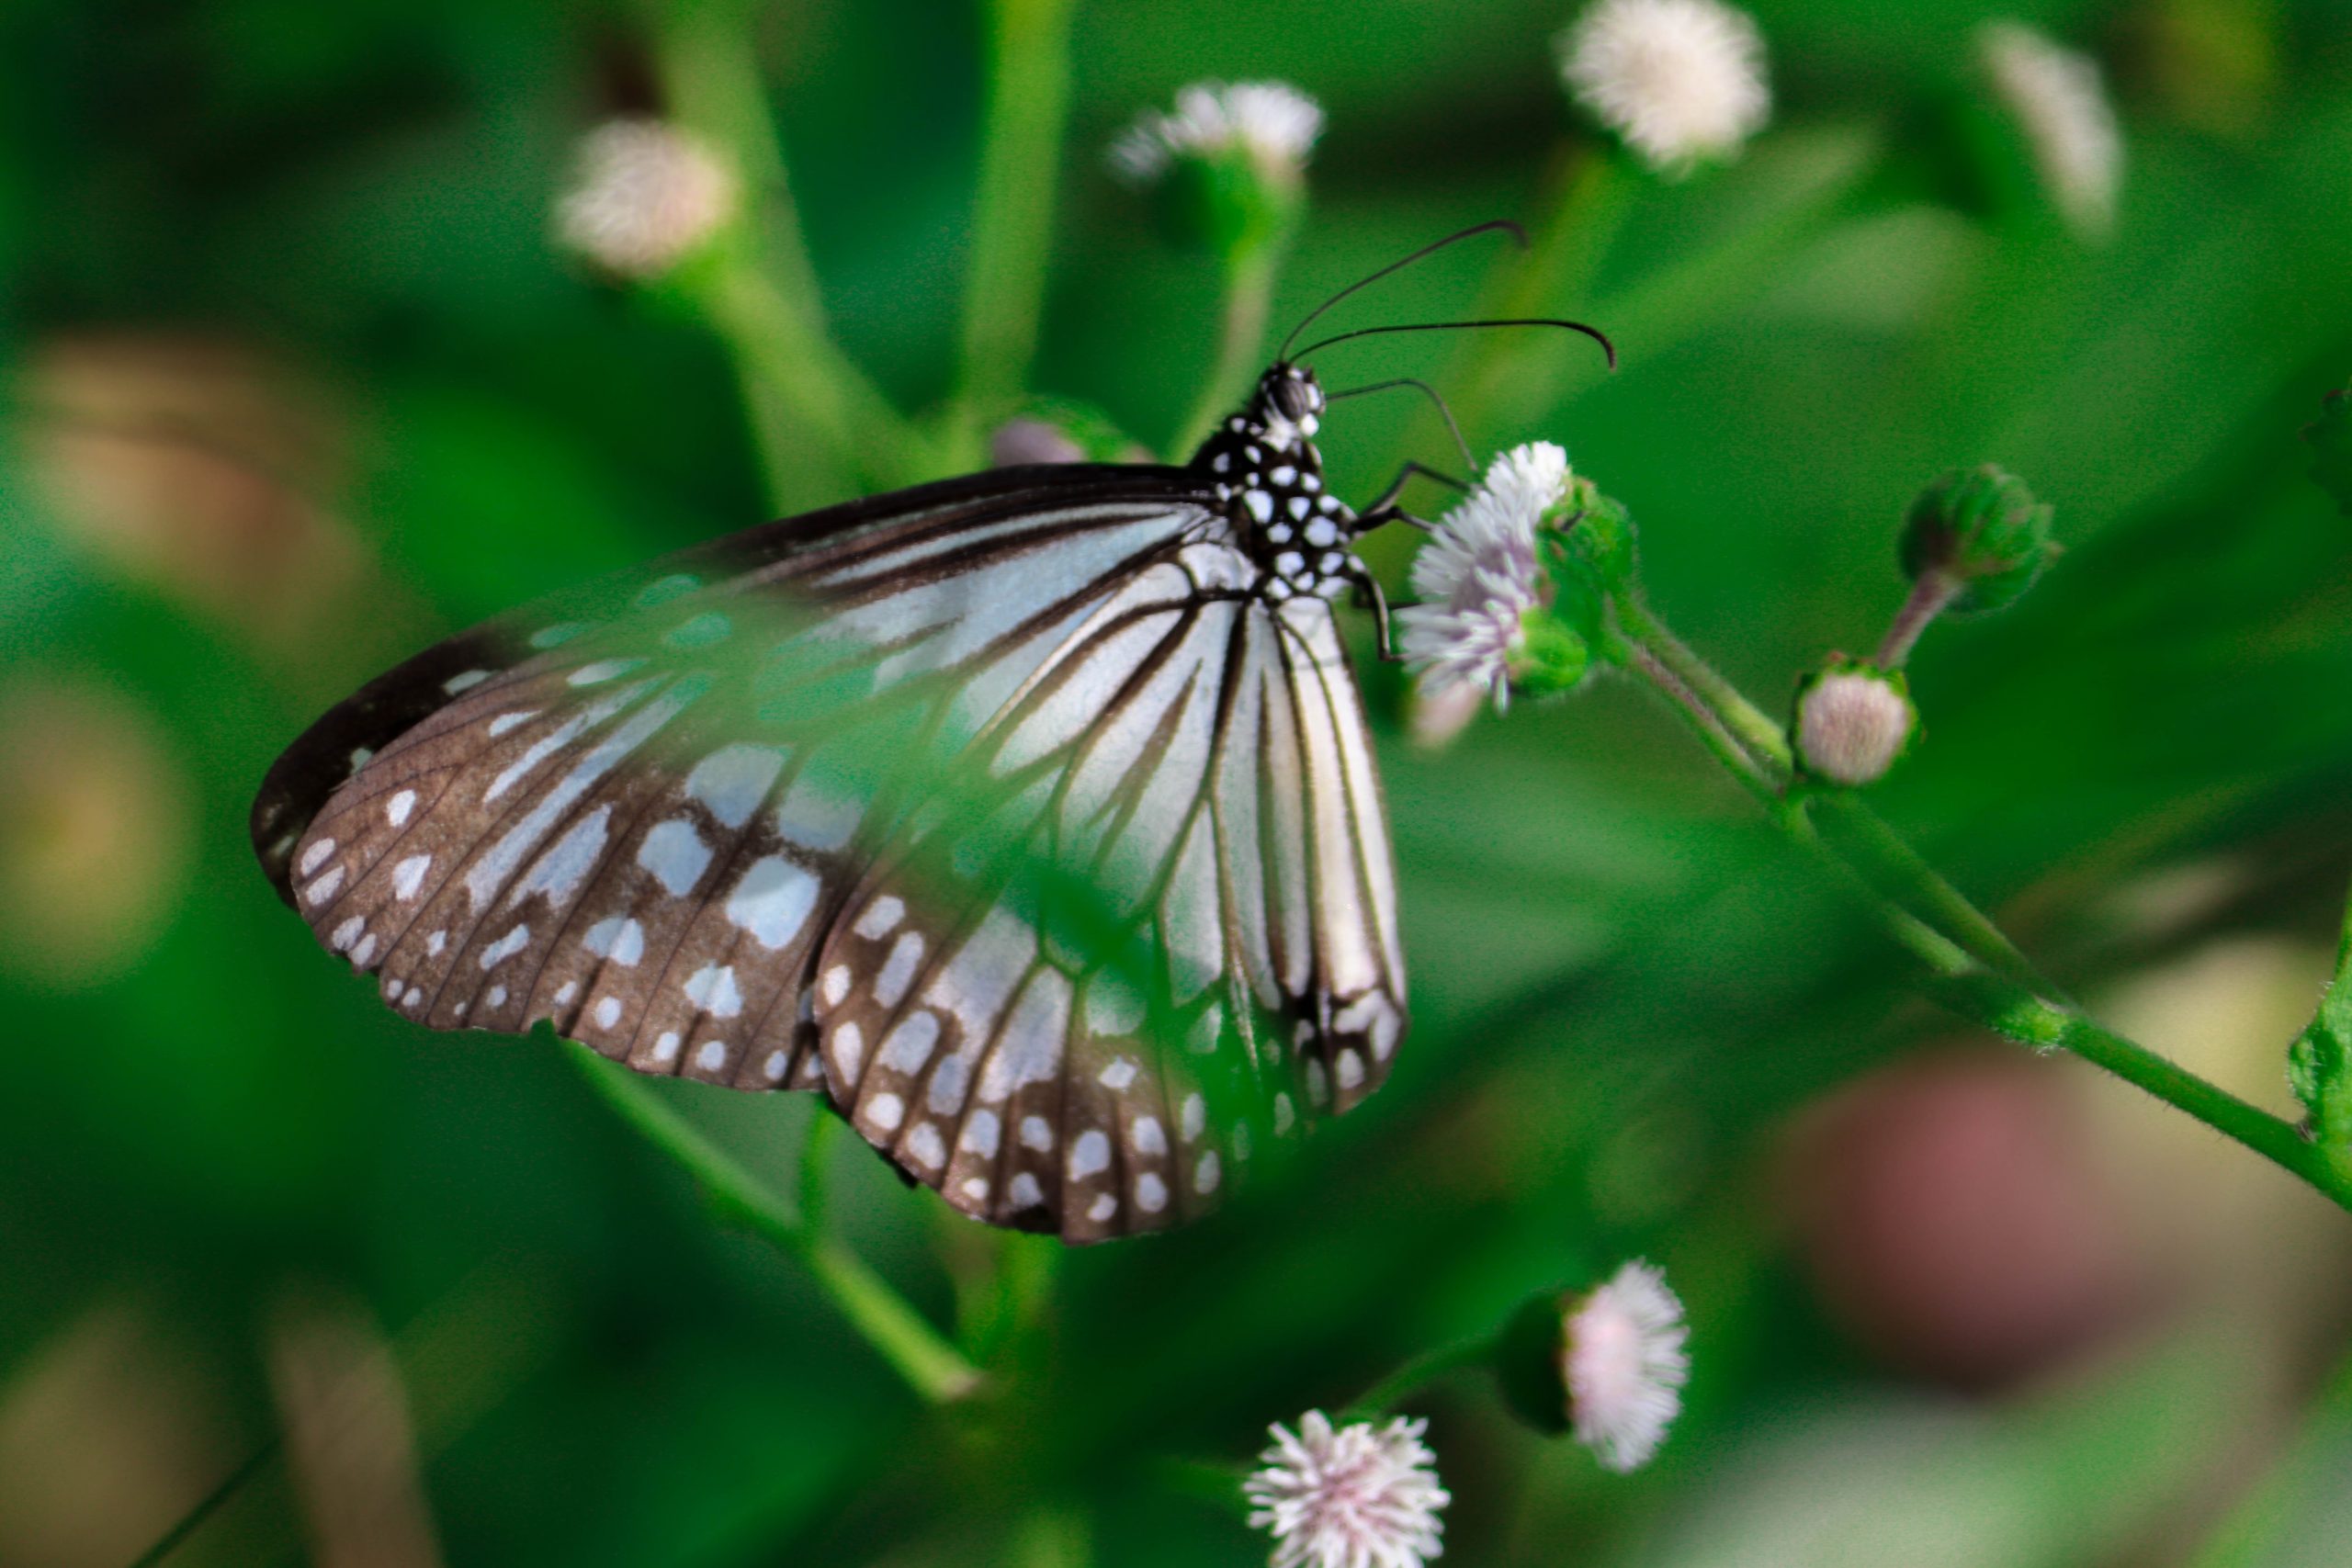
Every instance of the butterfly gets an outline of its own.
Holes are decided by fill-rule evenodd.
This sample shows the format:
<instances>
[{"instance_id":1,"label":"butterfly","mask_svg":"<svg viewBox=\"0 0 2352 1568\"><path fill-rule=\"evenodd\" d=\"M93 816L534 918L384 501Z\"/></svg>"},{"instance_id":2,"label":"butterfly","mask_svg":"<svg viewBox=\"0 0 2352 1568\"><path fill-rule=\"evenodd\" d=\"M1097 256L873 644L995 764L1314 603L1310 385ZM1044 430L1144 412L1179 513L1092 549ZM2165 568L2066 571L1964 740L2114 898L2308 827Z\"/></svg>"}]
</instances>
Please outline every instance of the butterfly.
<instances>
[{"instance_id":1,"label":"butterfly","mask_svg":"<svg viewBox=\"0 0 2352 1568\"><path fill-rule=\"evenodd\" d=\"M1351 542L1397 518L1396 487L1360 513L1328 491L1316 439L1328 400L1312 369L1283 356L1184 466L1081 464L1007 468L843 504L722 538L452 637L381 676L319 719L269 770L251 818L255 852L282 897L401 1015L432 1028L520 1032L541 1022L639 1071L753 1089L815 1089L910 1179L976 1219L1085 1243L1174 1225L1211 1209L1260 1147L1360 1103L1387 1077L1407 1026L1407 985L1381 784L1334 602L1354 591L1386 614Z\"/></svg>"}]
</instances>

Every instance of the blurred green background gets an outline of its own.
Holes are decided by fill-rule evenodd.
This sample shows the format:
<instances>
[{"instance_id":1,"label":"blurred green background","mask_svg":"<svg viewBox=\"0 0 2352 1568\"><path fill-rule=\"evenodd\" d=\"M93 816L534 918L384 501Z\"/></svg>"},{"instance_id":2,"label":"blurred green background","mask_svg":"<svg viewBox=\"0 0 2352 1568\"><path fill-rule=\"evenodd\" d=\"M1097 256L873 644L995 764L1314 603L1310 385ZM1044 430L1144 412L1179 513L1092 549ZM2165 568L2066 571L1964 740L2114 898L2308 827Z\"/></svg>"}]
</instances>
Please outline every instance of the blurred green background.
<instances>
[{"instance_id":1,"label":"blurred green background","mask_svg":"<svg viewBox=\"0 0 2352 1568\"><path fill-rule=\"evenodd\" d=\"M557 586L761 519L761 475L725 345L675 299L600 285L550 246L548 208L582 130L650 99L660 6L14 0L0 28L0 1562L129 1562L337 1378L367 1389L357 1482L268 1461L170 1561L619 1564L1257 1562L1264 1540L1155 1479L1156 1456L1247 1457L1272 1421L1340 1404L1411 1352L1485 1330L1527 1292L1637 1253L1663 1263L1694 1319L1690 1408L1659 1461L1625 1480L1511 1425L1476 1379L1419 1398L1448 1487L1447 1562L1657 1565L2340 1564L2352 1555L2352 1222L2254 1156L2091 1073L1966 1035L1905 994L1905 961L1770 832L1652 700L1622 686L1480 722L1442 752L1405 741L1400 678L1363 661L1394 818L1417 1021L1391 1085L1317 1142L1295 1179L1182 1235L1073 1254L1023 1242L1051 1294L996 1407L923 1410L787 1261L725 1230L539 1039L429 1035L393 1018L277 904L251 859L243 818L266 763L324 705L432 637ZM1939 468L1998 460L2057 504L2066 558L2017 611L1932 631L1912 665L1926 739L1877 794L1883 811L2114 1023L2284 1112L2283 1053L2326 975L2352 831L2352 540L2296 435L2352 367L2352 0L2184 0L2007 7L2104 62L2127 134L2118 221L2098 243L2060 220L1976 66L1977 4L1758 0L1777 96L1773 125L1731 167L1677 184L1628 174L1620 229L1557 308L1614 332L1625 367L1604 378L1575 344L1515 346L1471 434L1479 447L1548 436L1641 518L1654 597L1690 638L1771 706L1830 649L1867 649L1901 598L1895 520ZM1215 268L1162 243L1101 157L1121 125L1201 76L1294 80L1330 116L1275 320L1458 224L1539 211L1561 162L1589 149L1550 67L1558 4L1195 0L1082 6L1036 389L1087 400L1157 445L1188 408L1214 347ZM910 408L950 389L983 97L979 11L907 0L782 0L750 29L838 340ZM844 1147L836 1203L857 1247L939 1321L975 1326L1000 1246ZM1447 460L1408 402L1369 399L1331 419L1325 449L1341 494L1366 496L1406 454ZM669 1099L770 1179L789 1182L808 1104L666 1085ZM1492 286L1493 256L1465 246L1353 308L1363 321L1457 314ZM1461 375L1475 362L1443 340L1386 339L1325 373Z\"/></svg>"}]
</instances>

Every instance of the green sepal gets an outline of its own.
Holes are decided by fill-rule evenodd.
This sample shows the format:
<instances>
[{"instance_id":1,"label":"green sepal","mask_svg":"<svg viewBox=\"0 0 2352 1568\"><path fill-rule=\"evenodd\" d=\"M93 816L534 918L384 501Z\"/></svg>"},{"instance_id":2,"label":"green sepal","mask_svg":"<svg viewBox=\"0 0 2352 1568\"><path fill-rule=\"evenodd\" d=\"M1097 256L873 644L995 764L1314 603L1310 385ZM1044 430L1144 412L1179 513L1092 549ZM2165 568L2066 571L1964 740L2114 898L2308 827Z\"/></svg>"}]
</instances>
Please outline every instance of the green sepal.
<instances>
[{"instance_id":1,"label":"green sepal","mask_svg":"<svg viewBox=\"0 0 2352 1568\"><path fill-rule=\"evenodd\" d=\"M1622 503L1601 493L1588 480L1578 476L1571 481L1564 536L1568 555L1589 572L1595 585L1606 592L1622 592L1631 584L1637 566L1636 534L1631 516Z\"/></svg>"},{"instance_id":2,"label":"green sepal","mask_svg":"<svg viewBox=\"0 0 2352 1568\"><path fill-rule=\"evenodd\" d=\"M1491 1362L1502 1401L1510 1413L1536 1431L1555 1438L1571 1430L1570 1403L1562 1368L1564 1294L1551 1290L1529 1298L1515 1311L1495 1340Z\"/></svg>"},{"instance_id":3,"label":"green sepal","mask_svg":"<svg viewBox=\"0 0 2352 1568\"><path fill-rule=\"evenodd\" d=\"M1903 568L1914 581L1935 570L1966 584L1946 609L1951 615L1986 614L2007 607L2028 591L2060 552L2050 535L2055 509L2036 500L2023 481L1993 463L1943 473L1920 492L1906 514L1900 547Z\"/></svg>"},{"instance_id":4,"label":"green sepal","mask_svg":"<svg viewBox=\"0 0 2352 1568\"><path fill-rule=\"evenodd\" d=\"M1511 661L1510 676L1512 692L1533 697L1571 692L1583 682L1592 664L1591 646L1588 639L1546 609L1540 607L1527 611L1521 617L1521 643Z\"/></svg>"},{"instance_id":5,"label":"green sepal","mask_svg":"<svg viewBox=\"0 0 2352 1568\"><path fill-rule=\"evenodd\" d=\"M2341 389L2328 393L2324 400L2321 418L2302 430L2302 437L2313 446L2312 478L2335 498L2343 514L2352 517L2352 391Z\"/></svg>"}]
</instances>

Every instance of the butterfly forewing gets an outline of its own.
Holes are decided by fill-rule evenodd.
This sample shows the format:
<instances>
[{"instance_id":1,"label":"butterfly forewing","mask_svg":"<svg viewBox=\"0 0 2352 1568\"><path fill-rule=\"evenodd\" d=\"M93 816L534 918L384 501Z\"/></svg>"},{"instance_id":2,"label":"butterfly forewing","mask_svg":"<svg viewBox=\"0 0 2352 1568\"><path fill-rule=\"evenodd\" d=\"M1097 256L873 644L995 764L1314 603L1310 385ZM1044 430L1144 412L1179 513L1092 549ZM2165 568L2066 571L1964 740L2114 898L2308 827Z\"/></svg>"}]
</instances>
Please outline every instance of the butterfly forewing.
<instances>
[{"instance_id":1,"label":"butterfly forewing","mask_svg":"<svg viewBox=\"0 0 2352 1568\"><path fill-rule=\"evenodd\" d=\"M541 1021L638 1069L755 1089L823 1087L865 1138L968 1214L1085 1241L1173 1224L1211 1206L1262 1140L1289 1133L1306 1112L1350 1107L1384 1077L1405 1017L1386 837L1359 702L1326 601L1270 602L1227 522L1182 469L1095 468L1004 473L926 488L754 530L455 639L410 661L323 718L274 769L254 815L263 863L324 943L378 978L389 1004L430 1027L521 1030Z\"/></svg>"}]
</instances>

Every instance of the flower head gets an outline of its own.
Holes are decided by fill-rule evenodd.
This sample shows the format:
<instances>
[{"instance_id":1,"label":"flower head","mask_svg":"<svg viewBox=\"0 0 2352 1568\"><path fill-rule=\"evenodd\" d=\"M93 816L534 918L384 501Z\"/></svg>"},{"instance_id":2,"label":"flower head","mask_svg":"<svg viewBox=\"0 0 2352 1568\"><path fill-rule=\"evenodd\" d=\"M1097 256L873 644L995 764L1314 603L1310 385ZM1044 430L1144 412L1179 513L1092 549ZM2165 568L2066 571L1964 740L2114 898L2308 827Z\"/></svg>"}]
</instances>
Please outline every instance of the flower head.
<instances>
[{"instance_id":1,"label":"flower head","mask_svg":"<svg viewBox=\"0 0 2352 1568\"><path fill-rule=\"evenodd\" d=\"M1264 175L1296 180L1323 126L1323 112L1313 99L1283 82L1227 84L1205 82L1190 85L1178 92L1174 114L1147 113L1114 143L1109 155L1114 170L1140 186L1156 182L1182 159L1218 160L1237 154L1246 157Z\"/></svg>"},{"instance_id":2,"label":"flower head","mask_svg":"<svg viewBox=\"0 0 2352 1568\"><path fill-rule=\"evenodd\" d=\"M1507 703L1511 661L1525 645L1523 616L1539 604L1542 577L1534 542L1544 513L1563 500L1569 469L1564 450L1547 442L1514 448L1495 460L1478 487L1436 524L1431 539L1414 560L1410 582L1420 603L1399 611L1405 660L1419 672L1422 696L1433 701L1460 687L1492 694L1499 708Z\"/></svg>"},{"instance_id":3,"label":"flower head","mask_svg":"<svg viewBox=\"0 0 2352 1568\"><path fill-rule=\"evenodd\" d=\"M2123 168L2124 142L2097 62L2087 55L2064 48L2035 29L2012 20L1986 23L1978 35L1978 55L1996 92L2022 128L2041 180L2064 215L2083 235L2100 238L2112 224Z\"/></svg>"},{"instance_id":4,"label":"flower head","mask_svg":"<svg viewBox=\"0 0 2352 1568\"><path fill-rule=\"evenodd\" d=\"M737 184L732 172L697 139L662 121L618 118L594 129L579 143L573 179L557 204L555 221L558 241L605 271L622 277L643 279L662 275L707 241L736 215Z\"/></svg>"},{"instance_id":5,"label":"flower head","mask_svg":"<svg viewBox=\"0 0 2352 1568\"><path fill-rule=\"evenodd\" d=\"M1578 102L1656 170L1678 175L1702 160L1729 157L1768 121L1770 105L1761 34L1750 17L1716 0L1600 0L1557 39L1561 73Z\"/></svg>"},{"instance_id":6,"label":"flower head","mask_svg":"<svg viewBox=\"0 0 2352 1568\"><path fill-rule=\"evenodd\" d=\"M1657 1268L1636 1259L1624 1265L1611 1279L1580 1298L1571 1298L1563 1315L1559 1356L1560 1376L1567 1390L1570 1419L1577 1438L1594 1450L1603 1467L1623 1473L1643 1466L1659 1447L1680 1407L1679 1391L1688 1379L1687 1330L1682 1307Z\"/></svg>"},{"instance_id":7,"label":"flower head","mask_svg":"<svg viewBox=\"0 0 2352 1568\"><path fill-rule=\"evenodd\" d=\"M1909 739L1917 716L1899 673L1891 675L1860 664L1838 663L1805 682L1797 703L1797 750L1807 770L1839 785L1859 786L1874 782L1886 773Z\"/></svg>"},{"instance_id":8,"label":"flower head","mask_svg":"<svg viewBox=\"0 0 2352 1568\"><path fill-rule=\"evenodd\" d=\"M1440 1512L1451 1500L1434 1474L1434 1455L1420 1439L1425 1422L1396 1417L1382 1427L1362 1422L1336 1429L1321 1412L1309 1411L1295 1435L1278 1423L1270 1428L1274 1440L1261 1456L1261 1467L1245 1483L1243 1492L1253 1507L1249 1523L1270 1530L1276 1540L1272 1568L1418 1568L1442 1552Z\"/></svg>"}]
</instances>

